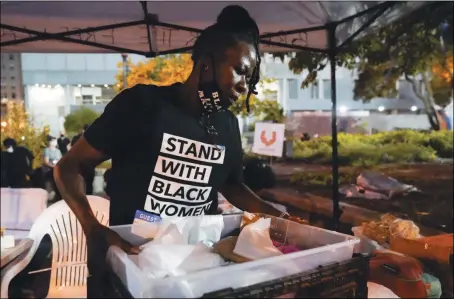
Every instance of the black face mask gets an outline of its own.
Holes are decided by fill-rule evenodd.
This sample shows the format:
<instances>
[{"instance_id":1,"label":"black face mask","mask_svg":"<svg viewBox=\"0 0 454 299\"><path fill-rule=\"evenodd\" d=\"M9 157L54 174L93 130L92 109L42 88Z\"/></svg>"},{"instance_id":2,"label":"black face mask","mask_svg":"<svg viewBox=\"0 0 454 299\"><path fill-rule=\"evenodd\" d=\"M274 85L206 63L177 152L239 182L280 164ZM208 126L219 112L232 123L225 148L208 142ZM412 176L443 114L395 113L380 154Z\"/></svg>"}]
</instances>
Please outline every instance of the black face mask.
<instances>
[{"instance_id":1,"label":"black face mask","mask_svg":"<svg viewBox=\"0 0 454 299\"><path fill-rule=\"evenodd\" d=\"M198 94L204 110L203 114L212 114L219 111L223 111L227 108L222 105L220 95L220 90L219 86L216 81L200 84L198 90Z\"/></svg>"},{"instance_id":2,"label":"black face mask","mask_svg":"<svg viewBox=\"0 0 454 299\"><path fill-rule=\"evenodd\" d=\"M198 92L199 97L205 112L201 113L205 115L221 111L224 111L228 108L222 104L221 97L221 90L216 80L216 73L215 69L214 58L212 58L212 68L213 78L214 78L212 82L205 83L199 83ZM200 82L202 81L202 74L200 74Z\"/></svg>"}]
</instances>

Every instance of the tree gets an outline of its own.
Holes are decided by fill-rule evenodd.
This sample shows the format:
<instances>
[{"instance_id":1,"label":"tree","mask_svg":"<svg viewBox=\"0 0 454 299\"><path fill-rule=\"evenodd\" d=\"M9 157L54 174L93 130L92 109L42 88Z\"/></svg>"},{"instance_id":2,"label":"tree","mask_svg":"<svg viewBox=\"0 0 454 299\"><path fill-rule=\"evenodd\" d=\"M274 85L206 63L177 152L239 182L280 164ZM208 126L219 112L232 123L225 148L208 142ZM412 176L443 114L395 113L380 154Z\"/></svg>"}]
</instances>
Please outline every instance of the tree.
<instances>
[{"instance_id":1,"label":"tree","mask_svg":"<svg viewBox=\"0 0 454 299\"><path fill-rule=\"evenodd\" d=\"M159 86L168 85L179 82L184 82L189 76L193 67L193 63L190 54L180 54L176 55L157 56L158 57L139 62L136 65L129 60L127 61L129 70L127 76L127 86L131 87L137 84L151 84ZM118 64L119 70L116 76L117 85L116 90L120 91L124 86L123 82L124 78L123 61Z\"/></svg>"},{"instance_id":2,"label":"tree","mask_svg":"<svg viewBox=\"0 0 454 299\"><path fill-rule=\"evenodd\" d=\"M424 104L429 121L433 129L438 130L440 125L434 108L436 101L443 105L446 101L446 87L453 89L453 67L447 63L453 52L452 42L453 26L452 10L453 2L434 2L434 3L382 28L377 32L373 33L346 46L336 57L338 66L352 69L356 67L358 72L358 78L355 83L354 96L355 100L369 101L377 97L395 97L397 93L396 83L402 76L409 83L415 94ZM322 70L329 64L327 55L322 53L311 53L306 51L297 53L289 62L289 68L298 74L305 70L309 72L302 84L303 89L317 79L317 73ZM422 93L417 77L422 78L422 84L426 93ZM442 49L440 37L443 33L444 40L444 49ZM440 80L440 76L446 80Z\"/></svg>"},{"instance_id":3,"label":"tree","mask_svg":"<svg viewBox=\"0 0 454 299\"><path fill-rule=\"evenodd\" d=\"M47 144L47 137L49 134L49 127L45 127L42 129L35 128L32 124L23 104L24 103L11 101L7 103L6 116L1 121L1 131L2 141L7 137L15 139L18 145L24 146L30 150L35 157L32 167L34 168L41 167L43 151ZM3 149L3 143L2 146L2 151Z\"/></svg>"},{"instance_id":4,"label":"tree","mask_svg":"<svg viewBox=\"0 0 454 299\"><path fill-rule=\"evenodd\" d=\"M269 99L274 96L276 92L269 88L269 84L273 84L276 80L271 78L263 77L262 75L262 79L259 81L258 86L262 93L263 100L259 99L252 93L249 101L250 113L247 112L246 105L246 95L242 95L229 109L236 115L241 117L254 116L257 120L262 121L271 121L275 122L280 123L284 121L284 115L283 110L276 99Z\"/></svg>"},{"instance_id":5,"label":"tree","mask_svg":"<svg viewBox=\"0 0 454 299\"><path fill-rule=\"evenodd\" d=\"M446 63L445 67L438 65L432 66L432 73L433 77L431 82L431 86L434 93L434 97L435 103L443 106L449 104L453 96L453 88L452 84L454 83L452 77L452 71L450 74L449 70L453 70L454 66L453 65L453 56L451 52L446 59Z\"/></svg>"},{"instance_id":6,"label":"tree","mask_svg":"<svg viewBox=\"0 0 454 299\"><path fill-rule=\"evenodd\" d=\"M236 116L244 117L251 116L249 115L257 116L260 114L256 104L260 101L254 94L251 94L249 101L249 103L250 113L247 112L246 105L246 95L243 95L239 97L237 101L236 101L230 106L229 110L233 112Z\"/></svg>"},{"instance_id":7,"label":"tree","mask_svg":"<svg viewBox=\"0 0 454 299\"><path fill-rule=\"evenodd\" d=\"M285 117L284 112L278 101L274 100L265 100L267 99L263 100L258 103L259 109L257 110L261 111L261 113L259 117L259 121L270 121L274 123L282 123L285 121Z\"/></svg>"},{"instance_id":8,"label":"tree","mask_svg":"<svg viewBox=\"0 0 454 299\"><path fill-rule=\"evenodd\" d=\"M68 135L73 135L81 131L86 124L90 124L100 116L99 114L91 109L84 107L82 107L65 116L64 127Z\"/></svg>"}]
</instances>

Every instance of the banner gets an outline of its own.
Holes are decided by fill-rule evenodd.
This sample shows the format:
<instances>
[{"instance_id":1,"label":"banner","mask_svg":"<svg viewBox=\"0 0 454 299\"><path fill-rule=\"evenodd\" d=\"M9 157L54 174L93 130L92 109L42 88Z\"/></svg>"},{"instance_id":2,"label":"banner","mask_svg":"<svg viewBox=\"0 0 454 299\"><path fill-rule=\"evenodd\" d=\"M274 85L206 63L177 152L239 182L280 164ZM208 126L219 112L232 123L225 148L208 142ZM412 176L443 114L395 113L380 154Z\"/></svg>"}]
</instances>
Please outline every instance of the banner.
<instances>
[{"instance_id":1,"label":"banner","mask_svg":"<svg viewBox=\"0 0 454 299\"><path fill-rule=\"evenodd\" d=\"M263 123L256 123L255 126L254 141L253 145L252 152L260 155L282 157L283 153L283 147L285 138L284 134L285 130L285 124Z\"/></svg>"}]
</instances>

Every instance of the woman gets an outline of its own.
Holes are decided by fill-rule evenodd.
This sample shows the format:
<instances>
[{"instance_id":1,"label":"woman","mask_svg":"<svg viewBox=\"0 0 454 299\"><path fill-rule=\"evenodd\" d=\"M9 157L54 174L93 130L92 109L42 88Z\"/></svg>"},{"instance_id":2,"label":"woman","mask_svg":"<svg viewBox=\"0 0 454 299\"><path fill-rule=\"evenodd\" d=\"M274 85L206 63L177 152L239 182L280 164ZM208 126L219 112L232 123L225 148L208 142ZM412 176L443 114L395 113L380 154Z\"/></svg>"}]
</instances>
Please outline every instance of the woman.
<instances>
[{"instance_id":1,"label":"woman","mask_svg":"<svg viewBox=\"0 0 454 299\"><path fill-rule=\"evenodd\" d=\"M221 192L233 205L245 211L256 212L288 217L263 201L242 183L243 166L242 161L242 147L237 117L226 109L243 94L253 93L259 78L260 58L258 48L260 37L257 25L245 9L239 6L229 6L222 11L215 24L205 29L195 42L192 55L194 66L187 82L161 87L140 84L121 92L107 106L104 112L90 127L58 164L55 172L57 184L64 198L79 220L88 239L94 240L98 249L104 244L104 251L111 245L117 245L128 253L138 253L139 249L130 245L111 230L99 224L89 206L84 192L81 170L85 167L93 167L105 160L112 159L110 199L110 225L132 224L137 209L158 216L195 216L213 213L217 210L217 191Z\"/></svg>"},{"instance_id":2,"label":"woman","mask_svg":"<svg viewBox=\"0 0 454 299\"><path fill-rule=\"evenodd\" d=\"M2 167L2 180L5 179L5 182L2 181L2 187L21 188L26 188L30 186L30 183L27 177L31 175L32 169L32 165L34 158L33 154L26 147L17 145L16 140L11 138L7 138L2 142L6 150L2 152L1 169Z\"/></svg>"},{"instance_id":3,"label":"woman","mask_svg":"<svg viewBox=\"0 0 454 299\"><path fill-rule=\"evenodd\" d=\"M58 143L57 139L54 138L50 139L47 149L45 148L43 156L43 164L42 168L45 179L50 184L51 194L54 193L51 197L53 201L57 201L61 199L61 196L57 187L55 183L54 173L54 169L58 162L62 157L61 151L58 148Z\"/></svg>"}]
</instances>

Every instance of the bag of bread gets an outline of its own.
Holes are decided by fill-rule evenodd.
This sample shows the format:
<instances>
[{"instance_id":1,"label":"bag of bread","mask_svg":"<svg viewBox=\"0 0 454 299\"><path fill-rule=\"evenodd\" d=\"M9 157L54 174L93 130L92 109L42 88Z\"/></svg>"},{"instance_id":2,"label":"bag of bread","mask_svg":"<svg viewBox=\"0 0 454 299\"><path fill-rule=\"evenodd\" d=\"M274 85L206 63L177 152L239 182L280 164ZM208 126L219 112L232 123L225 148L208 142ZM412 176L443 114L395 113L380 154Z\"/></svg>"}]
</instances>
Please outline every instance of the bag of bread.
<instances>
[{"instance_id":1,"label":"bag of bread","mask_svg":"<svg viewBox=\"0 0 454 299\"><path fill-rule=\"evenodd\" d=\"M408 220L403 220L399 219L399 220L393 222L390 226L390 240L392 236L393 237L397 236L408 239L416 239L420 237L420 230L418 226L412 221Z\"/></svg>"},{"instance_id":2,"label":"bag of bread","mask_svg":"<svg viewBox=\"0 0 454 299\"><path fill-rule=\"evenodd\" d=\"M223 239L216 243L213 247L214 252L218 254L223 258L228 261L231 261L237 263L242 263L250 261L251 260L241 256L234 253L234 250L237 243L238 237L236 236L231 236L233 237L228 237Z\"/></svg>"},{"instance_id":3,"label":"bag of bread","mask_svg":"<svg viewBox=\"0 0 454 299\"><path fill-rule=\"evenodd\" d=\"M380 220L376 221L365 222L361 224L362 234L366 237L376 242L380 245L383 245L389 243L390 229L392 225L401 220L391 214L385 214L380 217Z\"/></svg>"}]
</instances>

